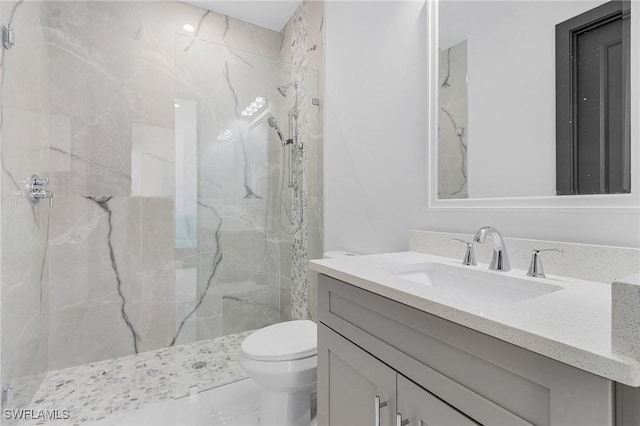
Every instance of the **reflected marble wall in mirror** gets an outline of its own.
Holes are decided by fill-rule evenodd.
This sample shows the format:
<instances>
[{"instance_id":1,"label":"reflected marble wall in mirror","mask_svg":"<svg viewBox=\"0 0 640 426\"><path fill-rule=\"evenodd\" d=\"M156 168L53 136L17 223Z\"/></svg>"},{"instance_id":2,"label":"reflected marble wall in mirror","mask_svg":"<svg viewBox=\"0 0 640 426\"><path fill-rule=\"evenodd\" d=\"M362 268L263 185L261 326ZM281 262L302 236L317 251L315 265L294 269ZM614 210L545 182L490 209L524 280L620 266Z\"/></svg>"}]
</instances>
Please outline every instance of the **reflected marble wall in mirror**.
<instances>
[{"instance_id":1,"label":"reflected marble wall in mirror","mask_svg":"<svg viewBox=\"0 0 640 426\"><path fill-rule=\"evenodd\" d=\"M631 149L630 124L630 46L637 50L637 43L629 37L630 14L628 2L584 1L440 1L438 5L438 72L437 199L524 197L543 197L574 194L617 194L630 192ZM592 38L584 44L590 44L592 57L562 48L567 41L570 47L586 38L585 34ZM580 74L579 70L592 61L598 61L599 65ZM597 35L598 31L613 34L609 40ZM602 31L603 26L613 21L608 30ZM595 16L595 11L603 11L604 15Z\"/></svg>"}]
</instances>

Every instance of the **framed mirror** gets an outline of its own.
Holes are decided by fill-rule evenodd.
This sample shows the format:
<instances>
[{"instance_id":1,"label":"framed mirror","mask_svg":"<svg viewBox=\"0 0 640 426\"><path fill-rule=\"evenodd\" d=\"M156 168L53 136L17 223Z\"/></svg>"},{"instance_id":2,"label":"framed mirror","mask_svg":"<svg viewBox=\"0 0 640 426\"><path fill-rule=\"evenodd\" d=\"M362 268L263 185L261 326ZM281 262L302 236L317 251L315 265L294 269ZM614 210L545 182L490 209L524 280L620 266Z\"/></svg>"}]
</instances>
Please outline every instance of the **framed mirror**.
<instances>
[{"instance_id":1,"label":"framed mirror","mask_svg":"<svg viewBox=\"0 0 640 426\"><path fill-rule=\"evenodd\" d=\"M533 1L436 0L428 2L429 60L429 122L430 208L553 208L638 209L640 188L639 145L639 69L640 36L637 1Z\"/></svg>"}]
</instances>

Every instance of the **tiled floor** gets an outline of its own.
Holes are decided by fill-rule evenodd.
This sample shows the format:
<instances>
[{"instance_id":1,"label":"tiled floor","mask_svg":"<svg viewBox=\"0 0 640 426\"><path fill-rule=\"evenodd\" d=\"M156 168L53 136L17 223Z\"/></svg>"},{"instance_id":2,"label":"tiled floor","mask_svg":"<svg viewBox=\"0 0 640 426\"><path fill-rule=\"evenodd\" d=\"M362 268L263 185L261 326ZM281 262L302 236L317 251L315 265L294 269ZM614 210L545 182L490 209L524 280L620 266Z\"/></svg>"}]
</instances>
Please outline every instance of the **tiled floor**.
<instances>
[{"instance_id":1,"label":"tiled floor","mask_svg":"<svg viewBox=\"0 0 640 426\"><path fill-rule=\"evenodd\" d=\"M141 409L166 400L175 400L189 394L190 390L195 386L199 392L243 379L247 377L235 360L241 343L250 331L208 340L138 354L49 372L29 407L38 410L69 410L71 417L68 421L50 422L46 424L67 425L86 424ZM20 425L30 425L45 424L41 420L20 421ZM185 404L181 399L179 404ZM183 423L168 423L177 425Z\"/></svg>"},{"instance_id":2,"label":"tiled floor","mask_svg":"<svg viewBox=\"0 0 640 426\"><path fill-rule=\"evenodd\" d=\"M251 379L245 379L203 392L192 397L188 396L178 399L172 399L162 402L146 406L135 411L111 417L98 422L88 423L97 426L202 426L209 425L254 426L258 424L257 408L260 395L260 386Z\"/></svg>"},{"instance_id":3,"label":"tiled floor","mask_svg":"<svg viewBox=\"0 0 640 426\"><path fill-rule=\"evenodd\" d=\"M196 396L170 400L147 406L136 411L112 417L98 422L89 423L93 426L208 426L218 425L239 426L258 426L258 406L260 395L260 386L253 380L249 378L225 385L200 393ZM315 418L310 426L316 426ZM315 416L315 411L313 407L311 413ZM313 406L316 401L312 401Z\"/></svg>"}]
</instances>

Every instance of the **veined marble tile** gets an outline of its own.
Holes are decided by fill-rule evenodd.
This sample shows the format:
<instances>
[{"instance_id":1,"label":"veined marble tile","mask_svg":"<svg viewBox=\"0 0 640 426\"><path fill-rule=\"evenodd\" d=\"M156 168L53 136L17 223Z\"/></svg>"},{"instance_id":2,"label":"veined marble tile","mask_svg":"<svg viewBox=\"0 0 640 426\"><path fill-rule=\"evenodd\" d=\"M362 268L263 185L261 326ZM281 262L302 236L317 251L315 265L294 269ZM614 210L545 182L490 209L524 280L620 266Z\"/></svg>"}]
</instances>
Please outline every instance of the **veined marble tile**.
<instances>
[{"instance_id":1,"label":"veined marble tile","mask_svg":"<svg viewBox=\"0 0 640 426\"><path fill-rule=\"evenodd\" d=\"M467 116L468 112L467 77L467 45L464 41L440 52L439 67L439 80L440 84L439 95L438 142L438 197L443 198L466 198L468 194L467 169L469 136L468 120Z\"/></svg>"},{"instance_id":2,"label":"veined marble tile","mask_svg":"<svg viewBox=\"0 0 640 426\"><path fill-rule=\"evenodd\" d=\"M4 165L2 223L2 371L5 378L7 354L13 352L23 365L13 371L26 375L43 370L47 356L53 369L200 339L209 339L231 331L267 325L280 320L280 309L289 310L291 295L278 294L290 281L293 262L297 305L307 304L307 224L293 240L282 227L292 220L307 222L307 193L319 194L320 118L309 97L317 96L318 76L304 70L310 57L321 60L322 9L315 4L302 6L288 26L292 32L285 43L284 35L178 2L25 2L16 9L14 27L20 30L21 47L4 53L2 157ZM283 99L276 86L299 80L301 138L309 147L295 164L303 171L299 198L281 184L286 172L281 143L263 114L258 120L244 120L239 113L257 96L266 97L268 109L286 131L288 111L295 102L291 94ZM12 211L12 195L21 180L36 171L49 176L57 199L49 221L49 211L22 204ZM13 2L0 3L0 17L13 13ZM293 241L296 248L283 264L282 254ZM197 30L187 36L181 25L191 22ZM234 135L226 141L217 137L228 128ZM13 302L25 298L34 302L28 305ZM21 250L13 250L12 242L20 242ZM37 259L39 269L25 263ZM180 119L176 103L186 115Z\"/></svg>"},{"instance_id":3,"label":"veined marble tile","mask_svg":"<svg viewBox=\"0 0 640 426\"><path fill-rule=\"evenodd\" d=\"M467 180L465 174L461 171L465 169L466 165L463 161L463 156L439 156L438 161L438 171L439 187L438 197L443 199L462 198L466 198L467 184Z\"/></svg>"},{"instance_id":4,"label":"veined marble tile","mask_svg":"<svg viewBox=\"0 0 640 426\"><path fill-rule=\"evenodd\" d=\"M276 323L280 321L279 289L251 281L243 282L228 282L223 285L224 296L223 297L223 328L224 334L236 333L242 331L260 328Z\"/></svg>"},{"instance_id":5,"label":"veined marble tile","mask_svg":"<svg viewBox=\"0 0 640 426\"><path fill-rule=\"evenodd\" d=\"M175 174L176 170L175 153L175 143L174 128L153 126L132 123L131 175L132 181L131 191L133 196L158 197L173 197L175 193Z\"/></svg>"},{"instance_id":6,"label":"veined marble tile","mask_svg":"<svg viewBox=\"0 0 640 426\"><path fill-rule=\"evenodd\" d=\"M131 302L142 300L143 266L143 205L141 199L124 197L61 197L60 206L53 216L57 224L52 231L52 241L50 246L51 302L51 336L65 337L50 350L50 365L58 368L138 351L142 337L136 329L137 324ZM114 344L110 346L108 339L101 343L99 334L95 333L96 328L113 336ZM77 327L78 333L75 338L71 338ZM104 351L102 345L109 347ZM57 349L64 351L58 354Z\"/></svg>"},{"instance_id":7,"label":"veined marble tile","mask_svg":"<svg viewBox=\"0 0 640 426\"><path fill-rule=\"evenodd\" d=\"M41 3L8 1L0 3L0 17L4 25L8 25L19 34L21 48L3 49L0 53L1 96L0 111L1 192L2 200L0 215L1 256L0 261L0 383L11 386L7 408L24 408L34 393L46 372L48 339L47 322L48 289L47 258L47 240L49 232L49 208L46 201L34 206L25 198L14 194L24 189L24 181L33 174L46 175L48 162L49 127L49 104L48 53L46 36L40 24L43 18Z\"/></svg>"},{"instance_id":8,"label":"veined marble tile","mask_svg":"<svg viewBox=\"0 0 640 426\"><path fill-rule=\"evenodd\" d=\"M121 311L122 307L120 299L113 301L100 301L95 304L83 304L55 311L49 312L50 332L49 369L55 369L82 364L90 360L100 361L127 355L133 353L133 340L130 330L123 321Z\"/></svg>"}]
</instances>

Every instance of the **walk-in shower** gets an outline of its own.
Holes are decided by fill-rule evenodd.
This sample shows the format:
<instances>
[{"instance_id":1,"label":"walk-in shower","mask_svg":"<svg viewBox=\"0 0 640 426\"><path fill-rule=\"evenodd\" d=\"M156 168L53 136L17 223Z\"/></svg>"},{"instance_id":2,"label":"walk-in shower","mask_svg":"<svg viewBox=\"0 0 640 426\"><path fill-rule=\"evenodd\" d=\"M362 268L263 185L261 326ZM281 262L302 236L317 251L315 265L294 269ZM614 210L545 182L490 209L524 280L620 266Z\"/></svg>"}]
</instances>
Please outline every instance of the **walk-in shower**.
<instances>
[{"instance_id":1,"label":"walk-in shower","mask_svg":"<svg viewBox=\"0 0 640 426\"><path fill-rule=\"evenodd\" d=\"M129 1L16 1L0 3L0 23L15 31L15 46L1 51L1 242L0 377L4 408L66 409L73 423L85 423L168 398L178 398L245 377L235 363L235 351L249 331L285 320L310 318L315 310L308 291L315 278L308 275L307 258L320 256L320 189L321 109L311 101L319 97L319 72L306 66L319 51L309 46L321 43L321 8L304 2L281 33L179 2ZM36 175L49 180L45 194L55 194L54 206L15 195L25 191L21 181Z\"/></svg>"}]
</instances>

